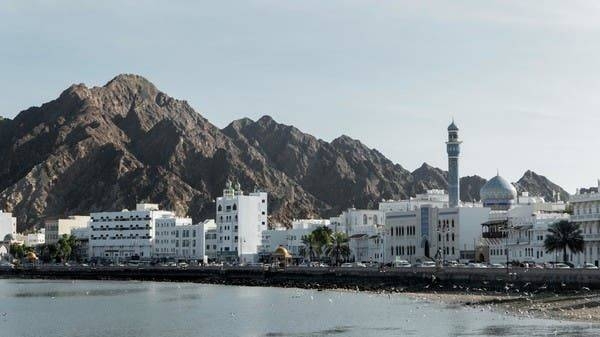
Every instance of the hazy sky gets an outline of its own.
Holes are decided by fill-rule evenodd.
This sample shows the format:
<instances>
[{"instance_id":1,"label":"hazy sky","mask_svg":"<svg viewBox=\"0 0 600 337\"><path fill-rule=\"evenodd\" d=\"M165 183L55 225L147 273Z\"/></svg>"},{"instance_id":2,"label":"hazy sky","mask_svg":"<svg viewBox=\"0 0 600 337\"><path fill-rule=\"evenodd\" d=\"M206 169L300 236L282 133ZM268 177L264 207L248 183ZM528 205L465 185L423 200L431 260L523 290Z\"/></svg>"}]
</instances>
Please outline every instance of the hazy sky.
<instances>
[{"instance_id":1,"label":"hazy sky","mask_svg":"<svg viewBox=\"0 0 600 337\"><path fill-rule=\"evenodd\" d=\"M195 109L219 127L244 116L256 119L264 114L328 141L342 134L356 138L412 171L424 162L446 169L445 141L447 125L454 116L463 140L461 175L479 174L489 179L497 170L508 179L515 182L526 169L533 169L573 192L577 186L595 185L600 173L600 136L600 3L596 1L348 1L125 1L40 1L4 0L0 2L0 116L13 117L21 110L51 100L72 83L84 83L90 86L102 85L119 73L142 74L171 96L188 100Z\"/></svg>"}]
</instances>

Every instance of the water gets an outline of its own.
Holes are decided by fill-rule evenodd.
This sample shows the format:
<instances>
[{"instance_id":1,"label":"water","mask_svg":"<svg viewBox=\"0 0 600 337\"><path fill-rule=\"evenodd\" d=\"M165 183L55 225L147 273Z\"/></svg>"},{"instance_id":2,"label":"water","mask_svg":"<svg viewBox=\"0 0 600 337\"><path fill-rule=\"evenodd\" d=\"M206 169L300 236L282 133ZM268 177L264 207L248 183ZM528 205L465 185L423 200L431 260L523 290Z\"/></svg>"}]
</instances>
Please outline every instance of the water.
<instances>
[{"instance_id":1,"label":"water","mask_svg":"<svg viewBox=\"0 0 600 337\"><path fill-rule=\"evenodd\" d=\"M600 326L582 323L570 323L546 320L519 318L485 310L453 307L420 301L400 295L380 295L368 293L249 287L222 286L182 283L8 280L0 280L0 337L66 337L73 336L110 337L255 336L277 337L330 336L591 336L600 336Z\"/></svg>"}]
</instances>

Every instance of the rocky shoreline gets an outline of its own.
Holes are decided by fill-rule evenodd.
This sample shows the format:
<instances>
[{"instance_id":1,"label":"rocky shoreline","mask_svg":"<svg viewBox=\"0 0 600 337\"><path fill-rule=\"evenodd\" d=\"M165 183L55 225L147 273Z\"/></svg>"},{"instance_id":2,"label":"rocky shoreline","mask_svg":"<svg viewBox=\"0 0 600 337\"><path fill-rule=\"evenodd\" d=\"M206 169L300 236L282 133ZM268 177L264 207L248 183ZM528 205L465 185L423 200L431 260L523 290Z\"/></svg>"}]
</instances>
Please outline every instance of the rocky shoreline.
<instances>
[{"instance_id":1,"label":"rocky shoreline","mask_svg":"<svg viewBox=\"0 0 600 337\"><path fill-rule=\"evenodd\" d=\"M563 293L548 292L533 294L500 294L484 293L480 294L465 292L458 293L438 292L408 292L403 294L409 297L425 301L440 303L452 306L457 305L478 308L485 310L490 310L525 318L536 318L593 323L600 323L600 292L594 292L583 290Z\"/></svg>"}]
</instances>

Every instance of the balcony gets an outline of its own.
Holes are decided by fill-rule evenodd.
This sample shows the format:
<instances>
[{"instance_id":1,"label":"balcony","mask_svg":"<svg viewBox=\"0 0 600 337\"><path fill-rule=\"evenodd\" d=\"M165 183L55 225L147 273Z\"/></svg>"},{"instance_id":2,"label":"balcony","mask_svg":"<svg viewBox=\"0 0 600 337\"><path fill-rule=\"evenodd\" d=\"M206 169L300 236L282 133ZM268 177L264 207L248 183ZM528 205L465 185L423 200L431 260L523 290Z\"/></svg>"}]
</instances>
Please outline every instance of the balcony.
<instances>
[{"instance_id":1,"label":"balcony","mask_svg":"<svg viewBox=\"0 0 600 337\"><path fill-rule=\"evenodd\" d=\"M584 241L585 240L591 241L596 240L600 240L600 233L595 233L597 234L583 234Z\"/></svg>"},{"instance_id":2,"label":"balcony","mask_svg":"<svg viewBox=\"0 0 600 337\"><path fill-rule=\"evenodd\" d=\"M498 231L494 232L483 232L482 235L483 238L496 239L504 238L507 236L506 233L507 232L501 232Z\"/></svg>"},{"instance_id":3,"label":"balcony","mask_svg":"<svg viewBox=\"0 0 600 337\"><path fill-rule=\"evenodd\" d=\"M600 213L593 213L591 214L585 214L573 215L571 216L571 220L575 222L592 221L600 221Z\"/></svg>"}]
</instances>

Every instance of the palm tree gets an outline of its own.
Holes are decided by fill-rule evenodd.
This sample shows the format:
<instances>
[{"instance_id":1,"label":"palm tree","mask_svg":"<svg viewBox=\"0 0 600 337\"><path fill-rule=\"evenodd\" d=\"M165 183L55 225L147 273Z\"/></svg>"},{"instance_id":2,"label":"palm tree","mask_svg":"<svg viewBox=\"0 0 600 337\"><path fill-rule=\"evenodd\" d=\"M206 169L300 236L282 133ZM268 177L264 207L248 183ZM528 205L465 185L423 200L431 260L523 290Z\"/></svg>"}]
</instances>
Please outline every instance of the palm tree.
<instances>
[{"instance_id":1,"label":"palm tree","mask_svg":"<svg viewBox=\"0 0 600 337\"><path fill-rule=\"evenodd\" d=\"M309 259L311 262L316 253L315 246L314 244L315 240L313 234L311 233L302 237L302 242L304 246L303 249L303 255Z\"/></svg>"},{"instance_id":2,"label":"palm tree","mask_svg":"<svg viewBox=\"0 0 600 337\"><path fill-rule=\"evenodd\" d=\"M573 253L583 252L584 248L584 241L582 235L582 231L576 223L573 223L566 220L562 220L553 224L552 224L548 230L550 234L547 235L544 242L544 245L546 252L550 252L563 251L563 262L567 263L568 257L567 252L567 248Z\"/></svg>"},{"instance_id":3,"label":"palm tree","mask_svg":"<svg viewBox=\"0 0 600 337\"><path fill-rule=\"evenodd\" d=\"M345 260L350 256L351 252L349 246L349 240L346 234L339 232L335 232L331 237L329 244L326 246L325 251L326 255L333 259L334 259L336 265L338 265L341 259L339 258L341 257Z\"/></svg>"},{"instance_id":4,"label":"palm tree","mask_svg":"<svg viewBox=\"0 0 600 337\"><path fill-rule=\"evenodd\" d=\"M313 244L316 256L320 258L323 254L323 251L326 246L330 244L331 240L332 231L329 227L323 226L315 229L311 234L313 240Z\"/></svg>"}]
</instances>

